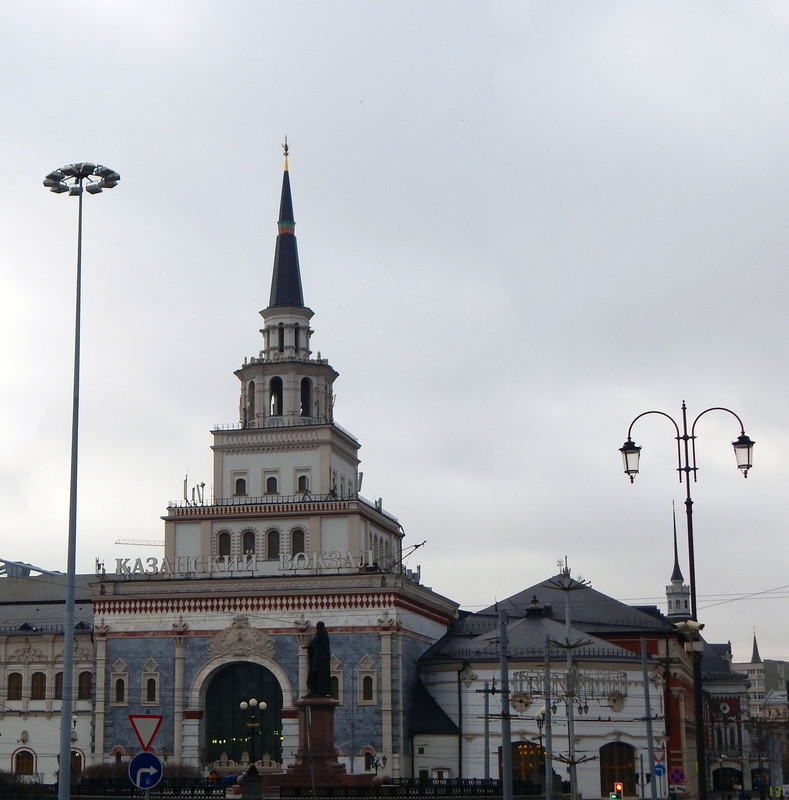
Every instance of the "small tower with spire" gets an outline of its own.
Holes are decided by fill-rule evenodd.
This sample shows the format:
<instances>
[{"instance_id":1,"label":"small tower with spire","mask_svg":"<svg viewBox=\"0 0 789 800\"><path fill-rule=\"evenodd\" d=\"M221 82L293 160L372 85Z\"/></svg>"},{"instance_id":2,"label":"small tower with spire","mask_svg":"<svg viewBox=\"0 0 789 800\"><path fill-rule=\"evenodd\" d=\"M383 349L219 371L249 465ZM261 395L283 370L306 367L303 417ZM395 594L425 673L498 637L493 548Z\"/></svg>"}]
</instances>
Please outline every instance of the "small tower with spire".
<instances>
[{"instance_id":1,"label":"small tower with spire","mask_svg":"<svg viewBox=\"0 0 789 800\"><path fill-rule=\"evenodd\" d=\"M670 584L666 587L667 609L667 617L676 620L688 619L691 615L690 604L690 591L684 580L679 564L677 538L676 515L675 509L673 509L673 532L674 564Z\"/></svg>"}]
</instances>

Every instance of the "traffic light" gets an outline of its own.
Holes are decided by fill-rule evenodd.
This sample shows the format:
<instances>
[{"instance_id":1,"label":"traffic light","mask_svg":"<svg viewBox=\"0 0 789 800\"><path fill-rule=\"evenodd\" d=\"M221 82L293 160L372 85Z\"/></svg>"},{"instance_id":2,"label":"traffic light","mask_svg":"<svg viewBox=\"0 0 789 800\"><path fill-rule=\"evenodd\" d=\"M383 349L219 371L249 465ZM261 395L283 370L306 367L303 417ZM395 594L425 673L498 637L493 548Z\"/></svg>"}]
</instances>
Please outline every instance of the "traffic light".
<instances>
[{"instance_id":1,"label":"traffic light","mask_svg":"<svg viewBox=\"0 0 789 800\"><path fill-rule=\"evenodd\" d=\"M617 780L614 784L614 797L620 800L623 798L623 788L624 790L623 782Z\"/></svg>"}]
</instances>

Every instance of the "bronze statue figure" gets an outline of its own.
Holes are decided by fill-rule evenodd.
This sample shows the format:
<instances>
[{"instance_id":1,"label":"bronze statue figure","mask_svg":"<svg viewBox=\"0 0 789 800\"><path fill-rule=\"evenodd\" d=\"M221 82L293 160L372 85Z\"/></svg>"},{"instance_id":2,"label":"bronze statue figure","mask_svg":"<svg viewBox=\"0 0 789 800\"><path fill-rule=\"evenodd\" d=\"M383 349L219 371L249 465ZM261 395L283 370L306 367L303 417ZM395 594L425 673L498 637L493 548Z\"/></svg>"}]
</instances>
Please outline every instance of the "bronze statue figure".
<instances>
[{"instance_id":1,"label":"bronze statue figure","mask_svg":"<svg viewBox=\"0 0 789 800\"><path fill-rule=\"evenodd\" d=\"M308 654L308 664L309 668L307 682L309 697L323 697L331 695L330 667L331 657L329 635L322 620L316 623L316 630L306 647Z\"/></svg>"}]
</instances>

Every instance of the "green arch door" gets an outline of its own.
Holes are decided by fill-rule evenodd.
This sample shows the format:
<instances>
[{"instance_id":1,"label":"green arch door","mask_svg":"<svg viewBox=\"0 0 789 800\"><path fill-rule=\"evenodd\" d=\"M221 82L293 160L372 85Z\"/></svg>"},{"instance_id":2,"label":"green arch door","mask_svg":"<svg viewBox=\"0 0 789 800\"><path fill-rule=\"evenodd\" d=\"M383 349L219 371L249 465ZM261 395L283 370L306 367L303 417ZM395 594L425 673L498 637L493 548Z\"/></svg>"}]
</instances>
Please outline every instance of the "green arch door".
<instances>
[{"instance_id":1,"label":"green arch door","mask_svg":"<svg viewBox=\"0 0 789 800\"><path fill-rule=\"evenodd\" d=\"M239 762L244 751L257 761L267 754L275 761L282 762L281 730L282 708L282 691L279 683L271 671L260 665L249 662L239 662L222 668L212 677L206 693L206 759L209 763L219 759L224 752L231 759ZM267 703L267 708L262 712L258 709L253 716L240 708L240 703L252 699Z\"/></svg>"}]
</instances>

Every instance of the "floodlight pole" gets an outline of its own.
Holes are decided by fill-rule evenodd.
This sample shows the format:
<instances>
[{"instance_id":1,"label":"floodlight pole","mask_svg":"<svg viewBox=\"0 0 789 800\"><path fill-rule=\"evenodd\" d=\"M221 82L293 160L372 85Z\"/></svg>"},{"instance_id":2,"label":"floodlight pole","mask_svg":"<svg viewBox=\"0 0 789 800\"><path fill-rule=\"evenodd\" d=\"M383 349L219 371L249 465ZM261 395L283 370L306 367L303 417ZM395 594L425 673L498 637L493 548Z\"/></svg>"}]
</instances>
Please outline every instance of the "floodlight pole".
<instances>
[{"instance_id":1,"label":"floodlight pole","mask_svg":"<svg viewBox=\"0 0 789 800\"><path fill-rule=\"evenodd\" d=\"M118 174L106 167L90 163L79 163L67 165L48 174L43 185L58 194L66 192L71 196L78 196L78 219L73 386L69 511L67 557L67 574L63 642L63 671L58 775L58 800L69 800L71 779L71 756L74 668L76 571L76 535L77 513L79 400L81 333L82 228L83 224L83 188L93 195L99 193L105 188L113 188L121 178Z\"/></svg>"}]
</instances>

